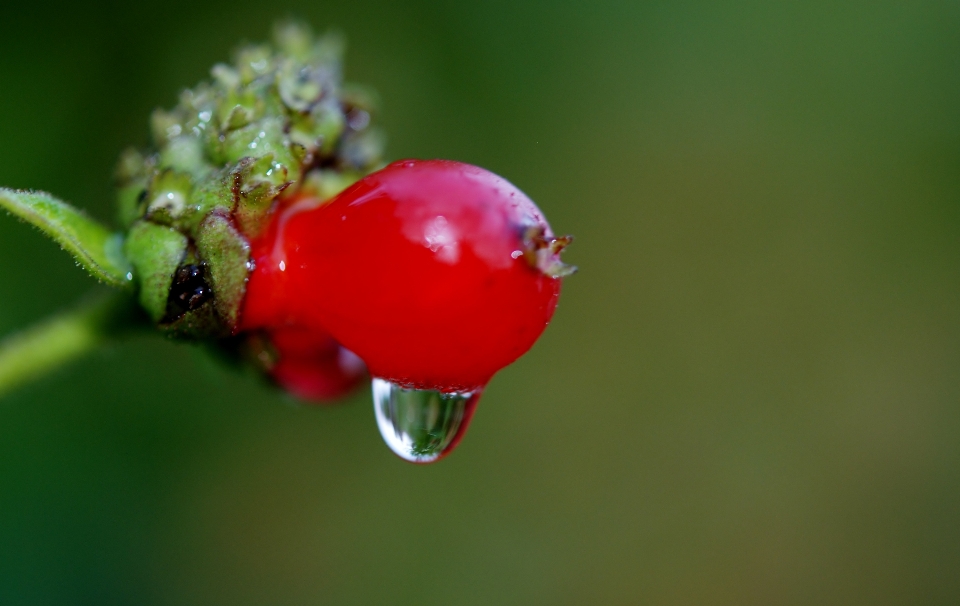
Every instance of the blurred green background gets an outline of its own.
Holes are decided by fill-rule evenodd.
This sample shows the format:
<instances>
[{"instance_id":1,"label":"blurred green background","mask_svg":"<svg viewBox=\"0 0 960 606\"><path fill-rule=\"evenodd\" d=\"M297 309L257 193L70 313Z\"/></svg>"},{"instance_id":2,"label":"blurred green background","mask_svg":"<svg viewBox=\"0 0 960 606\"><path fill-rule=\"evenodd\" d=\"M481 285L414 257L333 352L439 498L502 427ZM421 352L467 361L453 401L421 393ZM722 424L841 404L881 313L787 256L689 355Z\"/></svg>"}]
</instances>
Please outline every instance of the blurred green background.
<instances>
[{"instance_id":1,"label":"blurred green background","mask_svg":"<svg viewBox=\"0 0 960 606\"><path fill-rule=\"evenodd\" d=\"M0 402L0 604L300 605L305 604L956 604L960 597L960 16L956 2L520 2L516 1L276 2L49 3L41 0L0 7L0 185L49 190L105 219L111 217L113 164L123 146L146 143L148 113L199 80L241 40L264 40L274 19L291 13L347 33L347 77L380 89L389 157L445 157L479 164L508 177L540 204L557 231L578 236L566 258L582 268L567 284L554 322L533 350L492 382L463 446L440 464L421 468L397 460L379 440L367 392L332 408L301 408L257 382L216 368L189 347L143 337L100 353ZM63 253L22 224L0 215L0 335L11 332L72 303L93 284Z\"/></svg>"}]
</instances>

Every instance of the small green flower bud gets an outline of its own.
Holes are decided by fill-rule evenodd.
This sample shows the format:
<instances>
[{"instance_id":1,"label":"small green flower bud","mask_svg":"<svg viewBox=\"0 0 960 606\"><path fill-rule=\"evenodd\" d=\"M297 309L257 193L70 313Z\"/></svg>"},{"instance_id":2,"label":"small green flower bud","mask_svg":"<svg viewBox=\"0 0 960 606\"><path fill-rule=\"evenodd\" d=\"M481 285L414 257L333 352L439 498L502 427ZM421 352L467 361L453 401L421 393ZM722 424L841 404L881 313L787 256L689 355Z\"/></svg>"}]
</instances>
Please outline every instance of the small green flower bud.
<instances>
[{"instance_id":1,"label":"small green flower bud","mask_svg":"<svg viewBox=\"0 0 960 606\"><path fill-rule=\"evenodd\" d=\"M382 137L371 124L376 112L376 94L368 89L342 83L343 38L333 34L315 38L305 25L287 21L274 27L274 44L248 45L236 51L232 65L218 64L211 70L212 80L181 93L177 107L153 112L150 124L154 149L144 153L125 151L117 168L119 219L129 230L125 250L134 267L142 304L152 319L173 334L213 338L230 334L238 322L249 271L250 239L259 236L285 193L310 188L326 199L381 165Z\"/></svg>"}]
</instances>

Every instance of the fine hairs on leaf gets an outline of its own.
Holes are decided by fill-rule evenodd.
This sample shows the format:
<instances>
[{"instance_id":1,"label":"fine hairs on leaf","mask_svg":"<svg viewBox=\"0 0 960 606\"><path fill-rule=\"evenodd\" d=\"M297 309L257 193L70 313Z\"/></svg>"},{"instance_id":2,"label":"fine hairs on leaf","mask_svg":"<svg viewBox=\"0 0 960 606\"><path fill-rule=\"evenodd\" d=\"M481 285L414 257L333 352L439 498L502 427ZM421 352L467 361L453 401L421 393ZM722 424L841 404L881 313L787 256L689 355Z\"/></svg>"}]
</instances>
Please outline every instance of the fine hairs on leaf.
<instances>
[{"instance_id":1,"label":"fine hairs on leaf","mask_svg":"<svg viewBox=\"0 0 960 606\"><path fill-rule=\"evenodd\" d=\"M74 257L75 261L93 277L110 286L126 289L133 289L132 268L122 251L122 235L111 231L79 210L44 192L23 191L0 188L0 207L22 220L36 227Z\"/></svg>"}]
</instances>

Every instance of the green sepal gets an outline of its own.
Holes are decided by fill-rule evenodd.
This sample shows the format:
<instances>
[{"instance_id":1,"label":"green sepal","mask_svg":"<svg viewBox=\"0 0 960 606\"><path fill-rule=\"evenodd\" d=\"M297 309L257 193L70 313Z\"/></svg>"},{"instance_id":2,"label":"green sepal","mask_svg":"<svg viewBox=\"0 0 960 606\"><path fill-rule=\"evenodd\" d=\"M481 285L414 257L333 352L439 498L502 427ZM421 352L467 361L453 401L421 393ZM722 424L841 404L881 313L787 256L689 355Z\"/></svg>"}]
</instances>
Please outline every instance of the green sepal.
<instances>
[{"instance_id":1,"label":"green sepal","mask_svg":"<svg viewBox=\"0 0 960 606\"><path fill-rule=\"evenodd\" d=\"M250 247L247 241L234 227L229 218L212 212L199 227L196 242L199 255L206 263L209 273L217 311L225 323L232 329L236 326L241 305L243 301L249 270Z\"/></svg>"},{"instance_id":2,"label":"green sepal","mask_svg":"<svg viewBox=\"0 0 960 606\"><path fill-rule=\"evenodd\" d=\"M95 278L111 286L122 288L133 288L131 266L123 252L123 238L121 234L114 233L79 210L44 192L19 191L0 188L0 207L33 226L52 239L73 256L76 262Z\"/></svg>"},{"instance_id":3,"label":"green sepal","mask_svg":"<svg viewBox=\"0 0 960 606\"><path fill-rule=\"evenodd\" d=\"M346 128L346 119L339 106L333 99L316 104L308 113L292 115L289 136L290 140L309 149L316 149L321 156L328 156L334 153L339 140Z\"/></svg>"},{"instance_id":4,"label":"green sepal","mask_svg":"<svg viewBox=\"0 0 960 606\"><path fill-rule=\"evenodd\" d=\"M278 196L300 176L291 177L286 165L277 162L273 153L269 153L257 159L247 158L238 163L235 174L239 185L237 201L234 215L242 231L250 237L256 237L265 226L264 221Z\"/></svg>"},{"instance_id":5,"label":"green sepal","mask_svg":"<svg viewBox=\"0 0 960 606\"><path fill-rule=\"evenodd\" d=\"M125 246L125 252L135 268L139 284L139 301L154 322L160 322L165 316L169 294L175 272L185 255L188 244L187 237L174 229L139 220L129 231Z\"/></svg>"},{"instance_id":6,"label":"green sepal","mask_svg":"<svg viewBox=\"0 0 960 606\"><path fill-rule=\"evenodd\" d=\"M273 62L273 52L269 45L263 44L256 44L242 47L236 51L234 59L240 78L240 83L244 85L249 85L256 79L269 73L274 69Z\"/></svg>"},{"instance_id":7,"label":"green sepal","mask_svg":"<svg viewBox=\"0 0 960 606\"><path fill-rule=\"evenodd\" d=\"M204 218L212 212L218 212L229 215L235 204L235 195L234 188L239 179L232 171L224 170L210 177L199 184L193 192L188 211L179 223L180 228L187 233L195 234Z\"/></svg>"},{"instance_id":8,"label":"green sepal","mask_svg":"<svg viewBox=\"0 0 960 606\"><path fill-rule=\"evenodd\" d=\"M212 156L222 165L235 163L246 157L259 157L268 154L272 154L280 161L292 168L291 156L285 143L284 123L280 120L272 117L262 119L255 123L241 126L224 133L211 143L210 151Z\"/></svg>"},{"instance_id":9,"label":"green sepal","mask_svg":"<svg viewBox=\"0 0 960 606\"><path fill-rule=\"evenodd\" d=\"M170 167L180 172L187 173L196 178L201 179L206 175L209 170L204 154L205 150L201 141L193 137L181 136L170 141L160 154L160 161L161 165Z\"/></svg>"},{"instance_id":10,"label":"green sepal","mask_svg":"<svg viewBox=\"0 0 960 606\"><path fill-rule=\"evenodd\" d=\"M190 210L189 205L193 184L189 175L172 169L166 169L156 174L149 188L149 193L146 199L146 218L154 222L166 225L173 225L186 213Z\"/></svg>"}]
</instances>

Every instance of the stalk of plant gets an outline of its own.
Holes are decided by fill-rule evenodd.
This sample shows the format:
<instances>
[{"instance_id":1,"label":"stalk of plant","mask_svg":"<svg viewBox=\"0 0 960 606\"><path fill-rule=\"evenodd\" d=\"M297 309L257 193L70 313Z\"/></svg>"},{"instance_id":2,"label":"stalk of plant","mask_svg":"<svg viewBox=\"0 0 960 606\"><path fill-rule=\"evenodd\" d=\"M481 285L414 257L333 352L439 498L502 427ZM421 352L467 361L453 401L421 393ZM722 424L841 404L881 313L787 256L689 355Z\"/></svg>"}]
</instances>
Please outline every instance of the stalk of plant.
<instances>
[{"instance_id":1,"label":"stalk of plant","mask_svg":"<svg viewBox=\"0 0 960 606\"><path fill-rule=\"evenodd\" d=\"M348 393L372 374L375 416L388 446L403 459L422 463L436 461L454 449L466 430L482 390L496 372L525 353L545 329L555 310L563 278L575 270L559 259L571 237L556 237L538 207L509 182L481 168L446 160L404 160L385 166L381 159L382 137L375 126L376 96L371 90L341 81L342 40L332 35L315 38L303 24L285 23L275 27L274 43L241 47L231 63L214 66L211 80L183 92L174 110L157 110L150 119L154 149L124 151L117 168L117 230L111 230L48 194L0 189L0 206L60 244L92 276L115 291L86 299L77 308L0 342L0 396L129 331L151 328L167 336L210 346L304 401L324 403Z\"/></svg>"}]
</instances>

